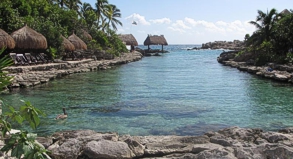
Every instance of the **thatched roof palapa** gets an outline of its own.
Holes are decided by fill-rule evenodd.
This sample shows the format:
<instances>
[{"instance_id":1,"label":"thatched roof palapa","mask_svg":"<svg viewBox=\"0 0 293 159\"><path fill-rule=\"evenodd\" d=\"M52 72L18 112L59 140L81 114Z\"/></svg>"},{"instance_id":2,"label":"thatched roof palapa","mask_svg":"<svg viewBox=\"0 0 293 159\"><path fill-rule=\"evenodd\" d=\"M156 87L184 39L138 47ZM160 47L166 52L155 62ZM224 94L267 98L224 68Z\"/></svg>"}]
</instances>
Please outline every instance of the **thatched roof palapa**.
<instances>
[{"instance_id":1,"label":"thatched roof palapa","mask_svg":"<svg viewBox=\"0 0 293 159\"><path fill-rule=\"evenodd\" d=\"M164 36L163 35L157 36L159 35L148 35L148 36L144 42L144 45L168 45L168 44Z\"/></svg>"},{"instance_id":2,"label":"thatched roof palapa","mask_svg":"<svg viewBox=\"0 0 293 159\"><path fill-rule=\"evenodd\" d=\"M75 49L80 50L86 50L87 49L87 45L77 36L73 33L72 35L68 37L68 40L74 45Z\"/></svg>"},{"instance_id":3,"label":"thatched roof palapa","mask_svg":"<svg viewBox=\"0 0 293 159\"><path fill-rule=\"evenodd\" d=\"M75 49L74 45L67 39L63 36L61 35L62 40L63 40L62 44L63 46L66 51L74 51Z\"/></svg>"},{"instance_id":4,"label":"thatched roof palapa","mask_svg":"<svg viewBox=\"0 0 293 159\"><path fill-rule=\"evenodd\" d=\"M45 37L41 34L32 29L26 25L25 26L14 32L11 35L14 40L16 44L16 48L25 49L46 49L47 47L47 41Z\"/></svg>"},{"instance_id":5,"label":"thatched roof palapa","mask_svg":"<svg viewBox=\"0 0 293 159\"><path fill-rule=\"evenodd\" d=\"M138 43L134 36L131 34L123 34L119 35L119 37L122 41L126 43L126 45L138 46Z\"/></svg>"},{"instance_id":6,"label":"thatched roof palapa","mask_svg":"<svg viewBox=\"0 0 293 159\"><path fill-rule=\"evenodd\" d=\"M287 15L291 13L288 9L284 9L280 14Z\"/></svg>"},{"instance_id":7,"label":"thatched roof palapa","mask_svg":"<svg viewBox=\"0 0 293 159\"><path fill-rule=\"evenodd\" d=\"M82 29L82 36L86 38L88 40L92 40L92 36L86 31Z\"/></svg>"},{"instance_id":8,"label":"thatched roof palapa","mask_svg":"<svg viewBox=\"0 0 293 159\"><path fill-rule=\"evenodd\" d=\"M3 30L1 28L0 30L0 49L2 48L6 48L13 49L15 46L15 42L13 38Z\"/></svg>"},{"instance_id":9,"label":"thatched roof palapa","mask_svg":"<svg viewBox=\"0 0 293 159\"><path fill-rule=\"evenodd\" d=\"M148 45L148 50L150 50L149 44L150 45L161 45L162 47L162 53L163 51L163 45L168 45L168 44L164 36L163 35L157 36L159 35L148 35L148 36L144 42L144 45Z\"/></svg>"}]
</instances>

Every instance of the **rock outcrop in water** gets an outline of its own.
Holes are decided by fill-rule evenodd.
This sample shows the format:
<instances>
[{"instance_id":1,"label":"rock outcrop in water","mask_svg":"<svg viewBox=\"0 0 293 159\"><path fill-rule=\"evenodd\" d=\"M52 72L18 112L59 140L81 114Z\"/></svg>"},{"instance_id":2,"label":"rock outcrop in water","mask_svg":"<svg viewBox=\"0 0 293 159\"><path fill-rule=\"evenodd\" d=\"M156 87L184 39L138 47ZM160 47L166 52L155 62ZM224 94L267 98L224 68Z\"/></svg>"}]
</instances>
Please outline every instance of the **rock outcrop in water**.
<instances>
[{"instance_id":1,"label":"rock outcrop in water","mask_svg":"<svg viewBox=\"0 0 293 159\"><path fill-rule=\"evenodd\" d=\"M195 50L206 49L210 49L215 50L215 49L232 50L240 50L244 49L245 46L244 41L236 40L232 41L217 41L213 42L203 43L201 47L196 47L189 49L186 50Z\"/></svg>"},{"instance_id":2,"label":"rock outcrop in water","mask_svg":"<svg viewBox=\"0 0 293 159\"><path fill-rule=\"evenodd\" d=\"M90 130L70 131L58 132L47 138L39 138L38 141L44 145L51 152L50 156L54 159L80 159L84 158L91 159L98 159L102 158L106 159L125 158L123 159L140 158L154 158L161 159L170 158L181 159L185 158L204 159L213 159L217 158L228 159L246 158L261 159L275 159L292 158L293 154L293 129L285 129L278 132L265 132L260 129L248 129L236 127L232 127L213 132L208 132L200 136L136 136L122 135L120 136L116 133L100 133Z\"/></svg>"},{"instance_id":3,"label":"rock outcrop in water","mask_svg":"<svg viewBox=\"0 0 293 159\"><path fill-rule=\"evenodd\" d=\"M243 41L235 40L233 42L231 41L221 41L209 42L204 44L203 43L201 48L204 49L219 49L236 50L242 50L244 47L244 43Z\"/></svg>"}]
</instances>

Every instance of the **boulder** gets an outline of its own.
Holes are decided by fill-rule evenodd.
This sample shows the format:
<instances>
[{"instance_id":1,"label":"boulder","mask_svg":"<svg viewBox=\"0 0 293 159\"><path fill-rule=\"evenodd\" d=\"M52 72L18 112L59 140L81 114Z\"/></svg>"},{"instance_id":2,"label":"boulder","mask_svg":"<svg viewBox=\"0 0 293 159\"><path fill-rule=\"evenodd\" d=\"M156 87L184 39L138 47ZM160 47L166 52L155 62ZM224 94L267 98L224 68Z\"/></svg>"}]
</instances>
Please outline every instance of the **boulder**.
<instances>
[{"instance_id":1,"label":"boulder","mask_svg":"<svg viewBox=\"0 0 293 159\"><path fill-rule=\"evenodd\" d=\"M86 144L84 148L83 154L89 158L94 159L106 158L107 159L114 159L118 158L125 159L130 159L134 157L136 157L135 156L126 143L124 142L117 141L117 142L105 140L100 140L102 141L92 141Z\"/></svg>"},{"instance_id":2,"label":"boulder","mask_svg":"<svg viewBox=\"0 0 293 159\"><path fill-rule=\"evenodd\" d=\"M228 148L217 148L219 149L215 149L208 151L203 151L198 154L194 156L194 158L199 159L237 159L234 155L233 150Z\"/></svg>"},{"instance_id":3,"label":"boulder","mask_svg":"<svg viewBox=\"0 0 293 159\"><path fill-rule=\"evenodd\" d=\"M136 156L136 157L140 157L144 155L144 153L145 147L135 139L135 137L126 136L128 137L123 140L123 141L128 144L128 146L131 150Z\"/></svg>"},{"instance_id":4,"label":"boulder","mask_svg":"<svg viewBox=\"0 0 293 159\"><path fill-rule=\"evenodd\" d=\"M55 159L76 159L79 155L81 151L82 147L82 142L81 142L76 139L67 139L63 144L56 148L51 150L51 152L50 156L51 156Z\"/></svg>"}]
</instances>

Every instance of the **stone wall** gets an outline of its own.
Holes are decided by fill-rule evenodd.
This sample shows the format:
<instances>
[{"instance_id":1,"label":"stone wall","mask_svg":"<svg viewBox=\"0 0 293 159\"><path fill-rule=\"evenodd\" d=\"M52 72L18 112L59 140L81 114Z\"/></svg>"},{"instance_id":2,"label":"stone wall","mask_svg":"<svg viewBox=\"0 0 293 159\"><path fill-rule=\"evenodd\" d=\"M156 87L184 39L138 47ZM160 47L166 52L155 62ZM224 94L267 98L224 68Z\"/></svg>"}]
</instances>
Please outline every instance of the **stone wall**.
<instances>
[{"instance_id":1,"label":"stone wall","mask_svg":"<svg viewBox=\"0 0 293 159\"><path fill-rule=\"evenodd\" d=\"M134 61L140 60L143 56L138 52L133 52L131 53L125 53L118 57L112 58L114 59L105 60L85 59L78 61L64 61L60 60L53 63L40 64L36 65L14 66L8 67L3 70L9 74L9 75L14 77L12 83L10 87L27 87L34 86L40 84L45 83L56 78L75 73L95 71L106 69L114 65L125 64Z\"/></svg>"}]
</instances>

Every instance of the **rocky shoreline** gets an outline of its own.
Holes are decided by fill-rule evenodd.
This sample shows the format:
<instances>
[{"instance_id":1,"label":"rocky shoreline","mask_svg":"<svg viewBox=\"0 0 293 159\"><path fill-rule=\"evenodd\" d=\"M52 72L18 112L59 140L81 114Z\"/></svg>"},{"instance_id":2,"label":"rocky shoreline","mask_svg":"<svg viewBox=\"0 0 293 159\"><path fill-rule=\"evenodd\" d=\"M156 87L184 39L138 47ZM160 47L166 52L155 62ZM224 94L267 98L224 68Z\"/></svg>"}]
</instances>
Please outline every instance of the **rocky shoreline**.
<instances>
[{"instance_id":1,"label":"rocky shoreline","mask_svg":"<svg viewBox=\"0 0 293 159\"><path fill-rule=\"evenodd\" d=\"M247 72L259 76L282 82L293 83L293 65L291 64L285 64L267 63L266 65L262 66L256 66L253 64L253 60L249 59L250 55L245 55L247 56L243 58L245 59L238 59L241 58L236 56L237 52L238 51L231 51L229 52L225 52L221 53L219 57L217 58L218 62L226 66L228 66L236 68L241 71Z\"/></svg>"},{"instance_id":2,"label":"rocky shoreline","mask_svg":"<svg viewBox=\"0 0 293 159\"><path fill-rule=\"evenodd\" d=\"M124 53L120 56L110 60L105 60L85 59L78 61L56 61L52 63L33 65L19 66L11 66L2 70L14 77L14 78L10 87L14 88L19 87L29 87L41 84L57 78L75 73L103 70L115 65L125 64L131 62L140 60L143 57L141 53L137 52L133 52L129 53Z\"/></svg>"},{"instance_id":3,"label":"rocky shoreline","mask_svg":"<svg viewBox=\"0 0 293 159\"><path fill-rule=\"evenodd\" d=\"M121 135L111 132L105 133L101 133L90 130L74 130L57 132L50 136L46 137L38 137L37 141L45 148L50 151L49 156L53 159L114 159L119 158L123 159L142 158L148 159L152 158L161 159L171 158L178 159L184 159L188 158L199 159L213 159L217 158L226 159L245 159L249 158L258 159L274 159L293 158L293 128L282 129L276 132L268 131L266 132L260 129L255 129L234 127L230 127L216 131L207 132L203 135L199 136L139 136ZM142 59L141 53L136 52L129 54L125 54L121 57L110 60L104 60L96 61L92 59L48 64L37 66L19 66L6 68L6 71L15 77L14 87L27 87L42 83L60 77L74 73L93 71L97 71L101 69L106 69L114 65L122 64ZM234 60L237 52L224 52L218 58L218 62L228 66L235 67L241 70L277 80L291 82L293 69L293 66L285 65L269 64L266 66L257 67L250 64L249 60L245 62L238 62ZM7 157L6 154L0 154L0 159ZM0 142L0 147L4 146L4 142ZM268 68L273 68L269 72Z\"/></svg>"},{"instance_id":4,"label":"rocky shoreline","mask_svg":"<svg viewBox=\"0 0 293 159\"><path fill-rule=\"evenodd\" d=\"M182 159L190 158L197 159L246 159L250 158L257 159L286 159L293 158L293 129L291 128L281 130L277 132L265 132L260 129L252 129L246 128L233 127L222 129L216 132L208 132L200 136L139 136L119 135L116 133L100 133L90 130L82 130L58 132L49 137L40 137L36 140L52 153L48 154L54 159L114 159L119 158L123 159L140 158L146 158L167 159L165 158Z\"/></svg>"}]
</instances>

